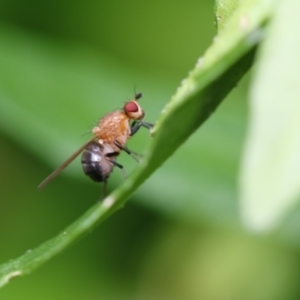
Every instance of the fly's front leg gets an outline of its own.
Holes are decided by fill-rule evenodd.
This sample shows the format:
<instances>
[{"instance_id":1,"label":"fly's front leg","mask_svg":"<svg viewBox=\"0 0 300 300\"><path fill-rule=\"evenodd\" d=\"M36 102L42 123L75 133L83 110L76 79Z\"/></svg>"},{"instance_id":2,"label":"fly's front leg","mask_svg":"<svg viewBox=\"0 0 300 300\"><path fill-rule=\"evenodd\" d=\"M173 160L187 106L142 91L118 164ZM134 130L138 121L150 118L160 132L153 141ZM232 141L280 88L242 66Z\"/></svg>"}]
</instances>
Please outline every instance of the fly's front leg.
<instances>
[{"instance_id":1,"label":"fly's front leg","mask_svg":"<svg viewBox=\"0 0 300 300\"><path fill-rule=\"evenodd\" d=\"M151 123L138 120L136 121L134 121L131 125L130 129L131 133L130 131L130 136L132 136L142 127L144 127L150 130L151 129L152 129L154 125Z\"/></svg>"}]
</instances>

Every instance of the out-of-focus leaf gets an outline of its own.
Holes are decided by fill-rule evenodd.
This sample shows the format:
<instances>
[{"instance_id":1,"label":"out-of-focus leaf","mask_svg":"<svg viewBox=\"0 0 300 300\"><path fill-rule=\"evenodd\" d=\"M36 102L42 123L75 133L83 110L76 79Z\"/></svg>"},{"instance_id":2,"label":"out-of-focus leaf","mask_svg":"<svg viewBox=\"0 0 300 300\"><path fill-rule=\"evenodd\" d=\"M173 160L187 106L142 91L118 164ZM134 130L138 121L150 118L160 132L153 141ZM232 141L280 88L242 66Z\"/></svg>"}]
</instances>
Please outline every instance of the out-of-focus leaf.
<instances>
[{"instance_id":1,"label":"out-of-focus leaf","mask_svg":"<svg viewBox=\"0 0 300 300\"><path fill-rule=\"evenodd\" d=\"M300 124L300 78L299 73L300 59L299 18L300 2L296 0L280 0L274 7L274 15L267 32L267 36L260 50L258 65L255 74L256 75L251 92L251 117L250 126L241 173L241 205L244 223L250 228L259 231L272 230L294 206L300 197L300 136L299 132Z\"/></svg>"},{"instance_id":2,"label":"out-of-focus leaf","mask_svg":"<svg viewBox=\"0 0 300 300\"><path fill-rule=\"evenodd\" d=\"M259 40L259 35L255 34L263 25L269 12L269 5L257 5L261 1L249 1L239 8L231 18L226 27L198 63L195 68L183 82L162 114L153 131L154 137L149 149L137 170L118 188L102 202L98 203L58 236L15 260L8 262L0 267L0 279L1 285L6 284L10 278L20 275L27 274L72 244L117 210L123 206L130 195L190 136L210 115L228 93L237 83L251 65L253 57L253 51ZM241 19L246 17L247 23L241 23Z\"/></svg>"},{"instance_id":3,"label":"out-of-focus leaf","mask_svg":"<svg viewBox=\"0 0 300 300\"><path fill-rule=\"evenodd\" d=\"M228 20L235 10L239 5L239 1L235 0L216 0L215 3L215 12L216 24L218 31L222 30L222 29L228 21Z\"/></svg>"}]
</instances>

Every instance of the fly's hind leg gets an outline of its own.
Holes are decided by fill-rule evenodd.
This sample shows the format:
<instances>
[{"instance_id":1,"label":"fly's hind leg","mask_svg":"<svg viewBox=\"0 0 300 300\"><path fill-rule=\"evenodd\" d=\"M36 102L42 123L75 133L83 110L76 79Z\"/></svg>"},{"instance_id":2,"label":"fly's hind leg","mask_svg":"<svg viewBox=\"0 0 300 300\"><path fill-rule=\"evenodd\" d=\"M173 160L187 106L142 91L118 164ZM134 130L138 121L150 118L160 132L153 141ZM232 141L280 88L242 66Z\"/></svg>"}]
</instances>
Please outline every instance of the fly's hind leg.
<instances>
[{"instance_id":1,"label":"fly's hind leg","mask_svg":"<svg viewBox=\"0 0 300 300\"><path fill-rule=\"evenodd\" d=\"M101 198L98 200L101 201L105 198L106 194L107 181L106 179L103 183L103 187L101 195Z\"/></svg>"},{"instance_id":2,"label":"fly's hind leg","mask_svg":"<svg viewBox=\"0 0 300 300\"><path fill-rule=\"evenodd\" d=\"M124 178L127 178L127 175L123 166L124 165L122 165L118 163L114 160L109 157L115 157L119 155L119 153L117 152L112 152L114 153L110 153L106 154L106 159L115 166L119 168L120 168L121 171ZM107 183L107 179L105 179L105 181L103 183L103 187L101 197L102 198L98 200L101 201L105 198L106 192Z\"/></svg>"}]
</instances>

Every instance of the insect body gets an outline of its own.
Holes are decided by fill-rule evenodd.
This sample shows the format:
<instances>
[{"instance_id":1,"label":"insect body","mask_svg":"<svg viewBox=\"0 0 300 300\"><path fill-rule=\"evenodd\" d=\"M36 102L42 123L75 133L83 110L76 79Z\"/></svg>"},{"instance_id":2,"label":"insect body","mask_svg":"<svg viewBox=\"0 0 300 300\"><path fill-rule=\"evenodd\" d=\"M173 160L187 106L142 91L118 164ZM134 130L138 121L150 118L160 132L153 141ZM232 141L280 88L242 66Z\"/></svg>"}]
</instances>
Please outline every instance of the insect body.
<instances>
[{"instance_id":1,"label":"insect body","mask_svg":"<svg viewBox=\"0 0 300 300\"><path fill-rule=\"evenodd\" d=\"M115 154L114 156L115 150L108 144L102 145L97 142L93 142L88 145L83 153L81 160L82 165L85 173L89 177L96 182L105 182L109 176L113 169L116 158Z\"/></svg>"},{"instance_id":2,"label":"insect body","mask_svg":"<svg viewBox=\"0 0 300 300\"><path fill-rule=\"evenodd\" d=\"M122 149L123 150L137 160L135 153L131 151L126 147L126 143L129 137L135 134L142 126L150 129L154 126L150 123L143 121L145 114L137 100L141 98L142 94L138 93L133 100L126 102L122 110L112 112L104 116L100 121L98 125L92 129L93 137L82 146L59 167L44 180L38 187L39 189L43 188L77 157L84 150L81 160L84 172L88 176L93 180L97 182L104 182L105 185L110 174L115 166L119 167L125 176L125 173L122 165L116 162L116 159Z\"/></svg>"}]
</instances>

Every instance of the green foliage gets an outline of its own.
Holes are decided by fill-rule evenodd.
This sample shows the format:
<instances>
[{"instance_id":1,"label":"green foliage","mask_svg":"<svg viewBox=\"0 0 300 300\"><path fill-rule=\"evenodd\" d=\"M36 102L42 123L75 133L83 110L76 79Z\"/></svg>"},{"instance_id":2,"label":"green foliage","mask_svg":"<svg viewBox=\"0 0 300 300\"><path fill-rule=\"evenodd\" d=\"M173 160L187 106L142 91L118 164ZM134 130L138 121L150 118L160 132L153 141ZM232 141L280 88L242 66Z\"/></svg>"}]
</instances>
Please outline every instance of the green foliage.
<instances>
[{"instance_id":1,"label":"green foliage","mask_svg":"<svg viewBox=\"0 0 300 300\"><path fill-rule=\"evenodd\" d=\"M241 201L243 218L247 226L257 231L272 230L281 223L284 217L291 212L300 199L300 178L299 174L300 158L300 136L298 130L300 126L300 107L299 103L300 95L299 81L300 77L298 69L299 63L300 40L295 37L295 30L300 24L298 16L299 1L280 1L274 9L266 37L259 51L258 62L250 93L251 107L251 116L245 156L243 160L241 184Z\"/></svg>"},{"instance_id":2,"label":"green foliage","mask_svg":"<svg viewBox=\"0 0 300 300\"><path fill-rule=\"evenodd\" d=\"M281 292L285 300L289 294L286 290L295 288L289 277L298 256L291 250L268 241L261 242L236 232L240 225L235 201L240 198L243 221L248 227L262 232L277 227L299 198L297 118L298 114L297 57L299 43L295 36L297 25L296 11L293 7L295 1L246 0L242 1L216 1L215 14L218 32L213 42L180 85L158 118L150 138L147 132L130 141L130 149L145 147L143 160L130 175L101 202L94 203L84 214L78 218L84 208L78 205L77 215L69 218L71 200L97 199L87 184L84 188L81 171L73 164L63 173L73 177L72 183L59 186L62 174L38 197L47 197L56 205L66 201L66 208L58 207L58 214L67 217L67 222L60 223L57 217L57 228L61 233L13 260L8 261L0 266L0 286L5 285L12 278L30 273L72 245L125 205L131 195L141 186L141 192L137 192L136 200L145 206L178 222L153 243L144 243L154 251L144 257L144 272L140 279L141 295L149 295L154 299L164 298L181 299L220 299L226 286L229 298L244 299L245 294L237 289L238 281L248 292L247 283L256 279L257 267L267 271L259 280L270 279L263 292L250 299L272 299ZM135 82L144 94L142 105L147 112L146 121L154 120L186 70L184 66L189 65L188 45L196 45L198 37L191 34L198 27L193 23L193 30L177 29L183 31L181 44L165 28L155 31L151 11L157 19L172 24L172 32L176 32L176 16L162 14L159 3L149 5L148 15L141 15L139 4L135 3L130 16L135 18L126 18L126 4L115 12L111 37L108 30L113 5L102 6L100 11L106 21L105 26L99 26L103 43L98 38L94 22L102 22L101 18L91 18L89 6L75 5L73 9L84 19L88 34L83 38L71 13L68 23L73 29L70 33L67 26L58 31L59 17L52 29L53 38L46 34L40 36L4 23L1 29L0 58L0 125L3 133L45 163L54 168L84 142L76 142L76 136L95 120L118 105L114 98L126 100L128 90ZM229 99L212 115L230 91L234 89L258 57L251 87L251 104L250 127L242 163L240 186L237 181L245 127L245 107L241 100L245 95L237 90L236 100ZM28 188L30 178L37 180L35 173L42 174L38 167L25 167L12 150L5 152L5 141L3 155L11 158L3 164L3 170L10 170L13 163L15 167L23 166L24 187ZM120 47L124 32L130 32L139 23L143 24L137 30L137 39L120 51L119 57L114 51ZM115 233L121 241L118 229L101 238L102 246L124 253L128 242L125 238L123 248L108 245ZM156 44L157 53L151 49L151 38L142 39L147 31L161 35L161 42ZM158 281L164 283L163 268L175 270L168 275L170 284L160 290ZM206 271L200 275L205 288L200 292L192 279L198 278L199 269ZM112 282L104 271L103 278L108 279L101 286L102 290L114 291ZM242 277L239 267L234 268L235 257L240 257L247 272ZM189 14L191 21L198 19L198 12L190 3ZM214 261L219 261L221 271L216 277ZM178 20L182 20L182 3L178 3ZM31 191L30 197L21 198L25 204L36 196ZM137 241L124 257L124 262L137 245ZM194 135L194 139L185 142L202 125L201 132ZM202 236L198 230L204 222L209 227L204 227ZM289 234L296 231L293 225L286 229ZM196 224L197 232L185 224ZM141 236L145 235L145 227L140 226ZM286 261L286 269L276 262ZM119 24L124 24L118 39ZM285 77L275 70L285 70ZM183 257L182 253L187 250L192 252ZM102 259L110 256L106 253L100 255ZM115 185L116 179L112 177L110 184ZM180 274L189 274L184 281ZM169 256L170 250L180 249ZM59 39L67 36L68 42ZM214 290L222 291L214 296ZM121 291L120 299L126 299ZM287 288L280 291L281 284ZM29 29L34 24L25 24ZM8 184L7 191L13 190ZM106 297L116 299L116 295ZM155 175L145 182L156 171Z\"/></svg>"}]
</instances>

